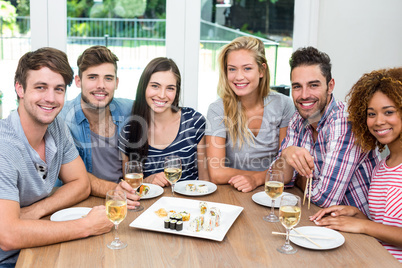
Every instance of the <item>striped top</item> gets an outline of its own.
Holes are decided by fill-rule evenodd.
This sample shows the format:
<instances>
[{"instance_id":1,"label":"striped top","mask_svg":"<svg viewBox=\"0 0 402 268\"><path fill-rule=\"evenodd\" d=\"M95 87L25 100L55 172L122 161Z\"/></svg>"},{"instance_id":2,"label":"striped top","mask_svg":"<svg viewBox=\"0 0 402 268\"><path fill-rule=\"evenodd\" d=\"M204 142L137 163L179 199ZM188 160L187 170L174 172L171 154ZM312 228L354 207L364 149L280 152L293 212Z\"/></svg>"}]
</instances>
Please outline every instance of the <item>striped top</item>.
<instances>
[{"instance_id":1,"label":"striped top","mask_svg":"<svg viewBox=\"0 0 402 268\"><path fill-rule=\"evenodd\" d=\"M287 130L287 134L281 145L279 156L283 150L289 146L296 146L304 148L309 151L314 158L314 167L312 188L311 197L311 201L318 206L323 207L328 207L334 205L350 205L358 208L367 215L369 214L368 201L368 196L370 180L373 169L379 161L378 151L372 151L365 153L360 147L355 145L355 137L351 130L351 125L348 121L348 115L344 103L335 101L333 95L331 100L324 114L321 118L317 125L318 136L315 143L313 139L313 130L310 124L296 111L290 122ZM296 178L297 172L295 171L291 182L288 186L293 186Z\"/></svg>"},{"instance_id":2,"label":"striped top","mask_svg":"<svg viewBox=\"0 0 402 268\"><path fill-rule=\"evenodd\" d=\"M402 163L395 167L388 167L386 164L386 158L375 168L373 175L369 193L369 206L371 219L376 222L381 224L400 227L402 228ZM381 241L379 242L396 258L402 263L402 249Z\"/></svg>"},{"instance_id":3,"label":"striped top","mask_svg":"<svg viewBox=\"0 0 402 268\"><path fill-rule=\"evenodd\" d=\"M198 180L197 155L197 146L204 135L205 129L205 119L203 115L191 108L187 107L182 107L181 112L180 127L177 135L173 142L163 150L149 146L147 159L145 159L143 169L145 178L153 174L163 172L164 170L164 157L172 155L177 155L181 158L183 171L180 181L187 180ZM131 123L129 121L123 128L119 137L118 148L124 153L129 156L130 160L139 160L136 156L130 153L128 148L130 148L128 140Z\"/></svg>"}]
</instances>

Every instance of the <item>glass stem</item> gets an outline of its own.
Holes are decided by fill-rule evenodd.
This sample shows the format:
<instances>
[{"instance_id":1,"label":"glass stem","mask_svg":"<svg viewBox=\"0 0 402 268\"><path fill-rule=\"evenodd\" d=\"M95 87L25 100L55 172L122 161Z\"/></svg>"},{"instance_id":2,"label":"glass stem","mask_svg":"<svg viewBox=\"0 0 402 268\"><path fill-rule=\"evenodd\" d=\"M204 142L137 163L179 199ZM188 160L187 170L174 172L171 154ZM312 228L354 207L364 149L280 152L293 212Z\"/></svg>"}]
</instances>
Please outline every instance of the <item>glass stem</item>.
<instances>
[{"instance_id":1,"label":"glass stem","mask_svg":"<svg viewBox=\"0 0 402 268\"><path fill-rule=\"evenodd\" d=\"M118 224L115 224L115 241L119 241L118 226Z\"/></svg>"},{"instance_id":2,"label":"glass stem","mask_svg":"<svg viewBox=\"0 0 402 268\"><path fill-rule=\"evenodd\" d=\"M271 205L271 209L270 214L273 215L274 215L275 200L276 199L272 199Z\"/></svg>"},{"instance_id":3,"label":"glass stem","mask_svg":"<svg viewBox=\"0 0 402 268\"><path fill-rule=\"evenodd\" d=\"M172 189L172 196L174 196L174 188L175 184L172 183L171 187Z\"/></svg>"},{"instance_id":4,"label":"glass stem","mask_svg":"<svg viewBox=\"0 0 402 268\"><path fill-rule=\"evenodd\" d=\"M290 228L286 228L286 239L285 246L289 246L290 243L289 242Z\"/></svg>"}]
</instances>

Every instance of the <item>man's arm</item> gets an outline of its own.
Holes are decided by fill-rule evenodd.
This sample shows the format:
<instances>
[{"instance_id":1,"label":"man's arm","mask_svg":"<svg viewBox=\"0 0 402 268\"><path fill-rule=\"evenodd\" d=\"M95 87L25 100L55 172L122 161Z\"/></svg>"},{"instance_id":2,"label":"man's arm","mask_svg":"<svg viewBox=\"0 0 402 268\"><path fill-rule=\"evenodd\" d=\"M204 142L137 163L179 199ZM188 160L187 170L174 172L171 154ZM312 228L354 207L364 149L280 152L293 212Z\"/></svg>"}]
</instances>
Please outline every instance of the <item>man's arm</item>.
<instances>
[{"instance_id":1,"label":"man's arm","mask_svg":"<svg viewBox=\"0 0 402 268\"><path fill-rule=\"evenodd\" d=\"M112 222L106 217L105 206L94 207L88 215L84 218L72 221L56 222L45 220L20 219L20 206L18 202L4 199L0 199L0 248L3 250L12 250L46 245L105 233L110 231L113 226Z\"/></svg>"},{"instance_id":2,"label":"man's arm","mask_svg":"<svg viewBox=\"0 0 402 268\"><path fill-rule=\"evenodd\" d=\"M90 190L90 185L85 167L80 157L78 157L70 162L62 165L60 170L59 177L64 183L55 193L50 196L27 207L21 208L21 218L26 219L39 219L56 211L73 205L83 200L89 196Z\"/></svg>"}]
</instances>

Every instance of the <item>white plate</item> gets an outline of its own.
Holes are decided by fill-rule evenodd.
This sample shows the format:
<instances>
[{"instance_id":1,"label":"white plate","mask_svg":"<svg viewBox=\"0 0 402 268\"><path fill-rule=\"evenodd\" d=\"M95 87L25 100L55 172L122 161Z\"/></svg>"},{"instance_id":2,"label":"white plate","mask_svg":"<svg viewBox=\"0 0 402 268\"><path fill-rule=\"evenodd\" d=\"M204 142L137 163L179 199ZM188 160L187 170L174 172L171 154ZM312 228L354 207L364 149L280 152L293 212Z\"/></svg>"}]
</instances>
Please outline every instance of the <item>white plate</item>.
<instances>
[{"instance_id":1,"label":"white plate","mask_svg":"<svg viewBox=\"0 0 402 268\"><path fill-rule=\"evenodd\" d=\"M216 191L217 189L217 185L208 181L196 180L185 180L187 181L182 181L175 184L174 190L175 192L183 195L192 196L202 196L210 194ZM208 187L208 192L206 193L200 193L196 191L192 192L186 191L186 185L188 184L193 184L197 185L204 184Z\"/></svg>"},{"instance_id":2,"label":"white plate","mask_svg":"<svg viewBox=\"0 0 402 268\"><path fill-rule=\"evenodd\" d=\"M73 208L69 208L58 211L52 214L50 218L51 221L66 221L79 219L86 216L92 208L84 207L71 207Z\"/></svg>"},{"instance_id":3,"label":"white plate","mask_svg":"<svg viewBox=\"0 0 402 268\"><path fill-rule=\"evenodd\" d=\"M171 197L162 197L158 200L139 216L129 225L132 227L148 230L179 235L195 237L214 240L218 241L222 241L228 231L238 216L242 211L244 207L212 202L207 202L208 208L217 207L221 213L221 225L212 231L207 231L193 232L188 230L189 222L196 217L201 215L199 207L200 200L195 200ZM165 211L174 210L178 212L185 211L190 213L190 221L183 222L183 231L178 231L164 228L164 218L159 217L154 213L161 208L165 208L167 210Z\"/></svg>"},{"instance_id":4,"label":"white plate","mask_svg":"<svg viewBox=\"0 0 402 268\"><path fill-rule=\"evenodd\" d=\"M333 249L338 247L342 245L345 241L344 236L340 233L334 230L323 227L307 226L295 228L297 231L305 235L331 237L336 239L324 239L310 238L322 247L321 249L306 239L302 237L298 237L290 236L290 241L299 246L311 249L318 250L324 250ZM291 230L290 234L298 234L293 230Z\"/></svg>"},{"instance_id":5,"label":"white plate","mask_svg":"<svg viewBox=\"0 0 402 268\"><path fill-rule=\"evenodd\" d=\"M146 195L141 197L141 199L149 199L154 198L161 195L164 191L164 189L158 185L147 183L143 183L143 185L146 185L150 187L149 191Z\"/></svg>"},{"instance_id":6,"label":"white plate","mask_svg":"<svg viewBox=\"0 0 402 268\"><path fill-rule=\"evenodd\" d=\"M262 192L255 193L252 197L252 200L256 203L264 206L271 207L272 203L272 200L264 191ZM280 204L280 199L282 195L293 195L284 191L276 200L275 198L275 208L279 208Z\"/></svg>"}]
</instances>

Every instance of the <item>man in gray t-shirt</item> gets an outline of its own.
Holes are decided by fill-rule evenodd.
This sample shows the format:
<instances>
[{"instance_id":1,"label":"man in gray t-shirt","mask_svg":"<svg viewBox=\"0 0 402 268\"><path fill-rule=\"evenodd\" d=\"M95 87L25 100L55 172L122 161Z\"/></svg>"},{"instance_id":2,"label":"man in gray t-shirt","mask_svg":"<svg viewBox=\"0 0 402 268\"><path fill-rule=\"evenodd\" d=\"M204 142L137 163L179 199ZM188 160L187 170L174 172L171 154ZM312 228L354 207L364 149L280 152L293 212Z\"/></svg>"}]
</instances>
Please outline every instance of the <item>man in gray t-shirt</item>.
<instances>
[{"instance_id":1,"label":"man in gray t-shirt","mask_svg":"<svg viewBox=\"0 0 402 268\"><path fill-rule=\"evenodd\" d=\"M0 198L0 266L15 264L18 257L19 249L46 245L100 234L110 231L113 225L108 219L103 206L95 207L85 218L77 220L57 223L39 219L56 211L71 206L88 197L90 190L89 181L82 161L78 154L68 130L63 121L55 119L57 115L63 107L66 88L72 82L73 72L68 62L66 54L59 50L51 48L42 48L32 52L28 52L20 59L15 76L15 88L19 103L18 110L11 113L9 117L0 121ZM49 197L58 176L65 184Z\"/></svg>"}]
</instances>

